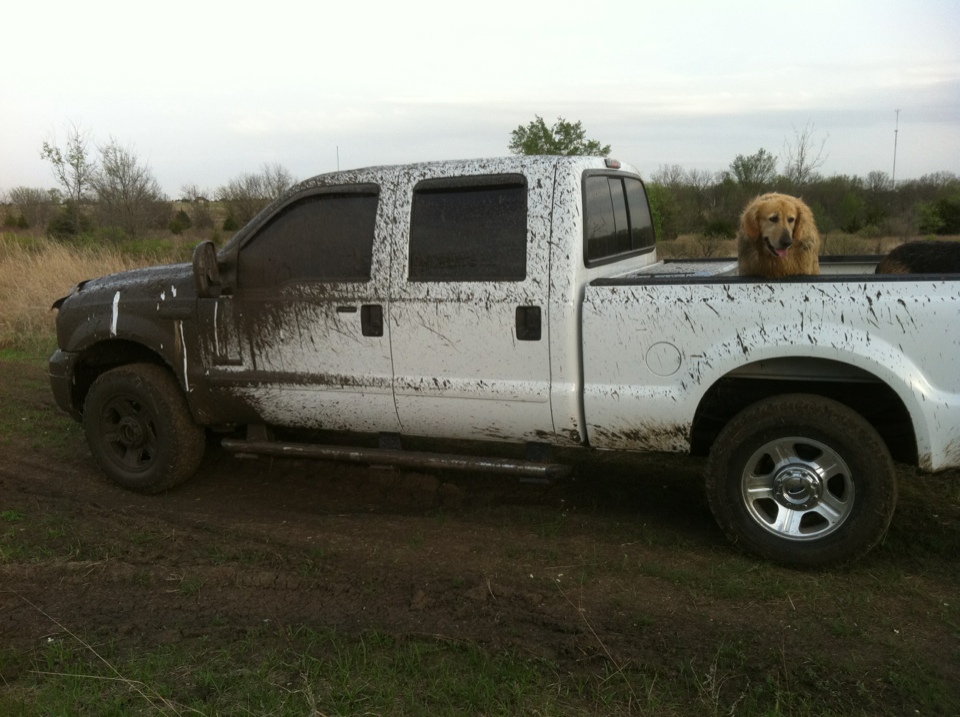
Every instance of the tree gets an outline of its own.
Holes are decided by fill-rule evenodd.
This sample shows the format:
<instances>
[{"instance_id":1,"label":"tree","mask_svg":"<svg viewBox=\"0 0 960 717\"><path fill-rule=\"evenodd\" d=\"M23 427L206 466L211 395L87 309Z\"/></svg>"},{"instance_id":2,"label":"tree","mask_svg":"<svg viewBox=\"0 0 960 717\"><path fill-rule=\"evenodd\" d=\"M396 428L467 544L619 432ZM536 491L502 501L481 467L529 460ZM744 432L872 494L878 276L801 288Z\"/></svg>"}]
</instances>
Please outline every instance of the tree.
<instances>
[{"instance_id":1,"label":"tree","mask_svg":"<svg viewBox=\"0 0 960 717\"><path fill-rule=\"evenodd\" d=\"M655 231L655 235L658 240L671 240L676 238L678 234L677 223L678 223L679 207L673 194L666 186L651 182L646 187Z\"/></svg>"},{"instance_id":2,"label":"tree","mask_svg":"<svg viewBox=\"0 0 960 717\"><path fill-rule=\"evenodd\" d=\"M62 149L55 144L55 138L42 143L41 157L51 162L56 179L66 192L66 209L75 234L80 232L82 227L82 205L92 187L92 182L97 169L94 161L89 158L89 131L83 130L74 122L67 127L66 147Z\"/></svg>"},{"instance_id":3,"label":"tree","mask_svg":"<svg viewBox=\"0 0 960 717\"><path fill-rule=\"evenodd\" d=\"M798 186L803 186L815 178L817 170L825 163L830 154L824 154L824 149L829 135L824 136L818 147L815 139L816 125L809 121L802 130L798 130L794 127L794 141L785 140L783 151L781 156L784 166L783 174L789 181Z\"/></svg>"},{"instance_id":4,"label":"tree","mask_svg":"<svg viewBox=\"0 0 960 717\"><path fill-rule=\"evenodd\" d=\"M737 182L741 185L754 191L758 191L762 186L771 184L776 179L776 169L777 159L762 147L756 154L748 156L738 155L730 165L730 169Z\"/></svg>"},{"instance_id":5,"label":"tree","mask_svg":"<svg viewBox=\"0 0 960 717\"><path fill-rule=\"evenodd\" d=\"M200 229L209 229L213 227L214 223L214 219L209 200L210 193L207 189L202 189L195 184L186 184L181 187L183 201L190 203L190 212L191 226Z\"/></svg>"},{"instance_id":6,"label":"tree","mask_svg":"<svg viewBox=\"0 0 960 717\"><path fill-rule=\"evenodd\" d=\"M16 207L28 227L40 228L46 226L52 214L55 203L50 191L41 189L19 186L9 191L9 202Z\"/></svg>"},{"instance_id":7,"label":"tree","mask_svg":"<svg viewBox=\"0 0 960 717\"><path fill-rule=\"evenodd\" d=\"M97 208L101 225L121 228L128 236L136 236L148 227L164 224L169 210L167 200L148 166L142 164L131 149L120 146L112 137L108 143L99 147L101 159L99 170L93 175L92 184L97 200Z\"/></svg>"},{"instance_id":8,"label":"tree","mask_svg":"<svg viewBox=\"0 0 960 717\"><path fill-rule=\"evenodd\" d=\"M596 140L587 140L581 122L571 123L561 118L549 129L539 115L536 119L526 126L520 126L511 133L509 149L513 154L530 155L593 156L607 157L611 150L610 145L602 145Z\"/></svg>"},{"instance_id":9,"label":"tree","mask_svg":"<svg viewBox=\"0 0 960 717\"><path fill-rule=\"evenodd\" d=\"M262 179L266 196L271 200L277 199L287 191L296 181L292 174L285 168L278 163L270 164L263 164L260 175Z\"/></svg>"},{"instance_id":10,"label":"tree","mask_svg":"<svg viewBox=\"0 0 960 717\"><path fill-rule=\"evenodd\" d=\"M674 189L681 187L687 183L687 173L681 165L675 164L669 165L663 164L651 175L650 182Z\"/></svg>"},{"instance_id":11,"label":"tree","mask_svg":"<svg viewBox=\"0 0 960 717\"><path fill-rule=\"evenodd\" d=\"M945 235L960 233L960 194L943 198L937 202L936 209L942 223L937 230L937 233Z\"/></svg>"},{"instance_id":12,"label":"tree","mask_svg":"<svg viewBox=\"0 0 960 717\"><path fill-rule=\"evenodd\" d=\"M269 165L265 163L258 174L245 173L217 189L216 198L225 204L227 210L229 226L239 227L247 222L272 201L278 198L296 182L291 174L279 164Z\"/></svg>"},{"instance_id":13,"label":"tree","mask_svg":"<svg viewBox=\"0 0 960 717\"><path fill-rule=\"evenodd\" d=\"M895 187L890 175L882 171L875 170L868 173L864 186L865 190L871 193L877 194L877 193L893 191Z\"/></svg>"}]
</instances>

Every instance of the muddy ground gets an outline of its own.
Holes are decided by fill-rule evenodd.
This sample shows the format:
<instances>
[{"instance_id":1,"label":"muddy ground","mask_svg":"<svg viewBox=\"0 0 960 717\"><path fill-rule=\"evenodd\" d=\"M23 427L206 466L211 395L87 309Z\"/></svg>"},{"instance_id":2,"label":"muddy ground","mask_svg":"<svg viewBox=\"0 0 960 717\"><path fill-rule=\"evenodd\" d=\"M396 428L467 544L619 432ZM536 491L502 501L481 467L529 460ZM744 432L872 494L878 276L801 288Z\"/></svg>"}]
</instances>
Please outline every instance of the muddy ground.
<instances>
[{"instance_id":1,"label":"muddy ground","mask_svg":"<svg viewBox=\"0 0 960 717\"><path fill-rule=\"evenodd\" d=\"M236 459L211 444L199 475L172 492L147 498L108 484L91 459L78 429L59 416L30 430L7 430L0 444L0 521L6 552L0 564L0 647L28 652L69 630L91 644L105 640L156 645L211 638L228 642L261 625L338 629L347 635L371 630L467 642L548 660L560 672L588 672L629 665L666 681L712 668L721 656L731 706L744 686L769 680L842 713L857 704L876 714L941 713L960 704L960 640L958 636L960 509L958 472L925 478L906 468L901 479L909 482L887 541L855 567L826 573L789 571L741 556L715 527L701 492L699 461L682 457L646 456L632 462L579 463L572 478L549 485L529 485L504 476L420 473L300 461ZM57 414L37 364L8 363L0 382L12 405ZM928 686L905 686L892 677L907 658L929 676ZM61 426L67 436L55 446L46 433ZM923 696L927 688L938 691L936 703ZM7 673L2 681L11 684L21 676Z\"/></svg>"}]
</instances>

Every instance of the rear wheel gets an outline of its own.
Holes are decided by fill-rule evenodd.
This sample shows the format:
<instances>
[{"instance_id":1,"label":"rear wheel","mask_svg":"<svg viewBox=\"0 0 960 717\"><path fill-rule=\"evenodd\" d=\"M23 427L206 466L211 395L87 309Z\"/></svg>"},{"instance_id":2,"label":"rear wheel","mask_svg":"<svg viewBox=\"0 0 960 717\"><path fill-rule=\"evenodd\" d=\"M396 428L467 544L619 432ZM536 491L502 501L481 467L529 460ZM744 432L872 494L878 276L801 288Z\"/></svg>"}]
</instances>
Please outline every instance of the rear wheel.
<instances>
[{"instance_id":1,"label":"rear wheel","mask_svg":"<svg viewBox=\"0 0 960 717\"><path fill-rule=\"evenodd\" d=\"M820 396L797 394L768 398L745 409L730 421L715 441L706 468L706 493L714 517L731 540L749 551L789 566L817 567L847 563L864 555L884 537L896 506L897 488L894 466L887 447L871 425L847 406Z\"/></svg>"},{"instance_id":2,"label":"rear wheel","mask_svg":"<svg viewBox=\"0 0 960 717\"><path fill-rule=\"evenodd\" d=\"M205 431L193 422L183 392L170 372L163 367L151 364L133 364L106 371L92 384L85 401L83 416L84 431L92 454L106 474L115 482L128 489L143 493L156 493L170 488L182 482L195 472L202 458L205 445Z\"/></svg>"}]
</instances>

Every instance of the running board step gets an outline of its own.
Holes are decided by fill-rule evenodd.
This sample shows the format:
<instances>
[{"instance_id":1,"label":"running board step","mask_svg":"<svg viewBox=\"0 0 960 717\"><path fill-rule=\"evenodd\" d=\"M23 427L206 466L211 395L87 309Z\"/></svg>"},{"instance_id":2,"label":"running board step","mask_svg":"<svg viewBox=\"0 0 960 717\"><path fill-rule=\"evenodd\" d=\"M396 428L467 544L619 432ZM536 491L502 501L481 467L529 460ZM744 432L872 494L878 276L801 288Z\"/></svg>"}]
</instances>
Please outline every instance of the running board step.
<instances>
[{"instance_id":1,"label":"running board step","mask_svg":"<svg viewBox=\"0 0 960 717\"><path fill-rule=\"evenodd\" d=\"M255 441L227 438L222 441L223 448L230 453L305 459L325 460L372 465L389 465L414 468L506 473L530 478L552 479L564 477L570 472L570 467L562 464L540 462L525 460L410 451L399 449L365 448L270 441Z\"/></svg>"}]
</instances>

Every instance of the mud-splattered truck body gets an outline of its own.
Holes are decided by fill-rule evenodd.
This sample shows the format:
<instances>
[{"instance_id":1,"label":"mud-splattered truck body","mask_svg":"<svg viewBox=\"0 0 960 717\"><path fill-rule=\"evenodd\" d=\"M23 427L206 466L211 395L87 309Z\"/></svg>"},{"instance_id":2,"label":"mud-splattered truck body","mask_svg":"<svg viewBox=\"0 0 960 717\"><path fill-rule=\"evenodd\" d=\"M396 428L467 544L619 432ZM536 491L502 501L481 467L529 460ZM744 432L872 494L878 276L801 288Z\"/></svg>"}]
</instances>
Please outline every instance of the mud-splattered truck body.
<instances>
[{"instance_id":1,"label":"mud-splattered truck body","mask_svg":"<svg viewBox=\"0 0 960 717\"><path fill-rule=\"evenodd\" d=\"M327 174L302 182L252 220L218 253L209 242L198 247L192 264L156 267L86 281L58 303L58 348L49 365L56 403L83 423L92 452L109 477L133 490L156 492L172 487L197 469L208 430L230 432L223 445L235 452L549 475L563 471L550 455L558 447L707 454L707 494L715 516L731 538L759 553L788 564L817 565L853 560L877 543L885 532L897 500L893 458L935 471L960 465L960 276L874 277L871 258L823 261L823 275L772 282L737 276L734 260L659 262L646 191L634 168L598 158L514 157L363 169ZM528 445L530 457L404 451L404 437ZM289 440L285 429L316 429L372 437L346 446Z\"/></svg>"}]
</instances>

